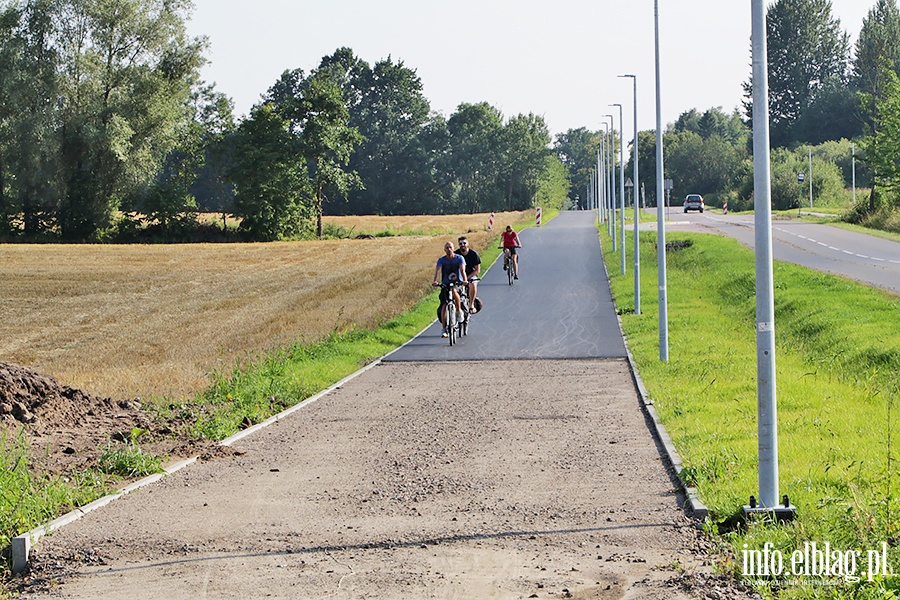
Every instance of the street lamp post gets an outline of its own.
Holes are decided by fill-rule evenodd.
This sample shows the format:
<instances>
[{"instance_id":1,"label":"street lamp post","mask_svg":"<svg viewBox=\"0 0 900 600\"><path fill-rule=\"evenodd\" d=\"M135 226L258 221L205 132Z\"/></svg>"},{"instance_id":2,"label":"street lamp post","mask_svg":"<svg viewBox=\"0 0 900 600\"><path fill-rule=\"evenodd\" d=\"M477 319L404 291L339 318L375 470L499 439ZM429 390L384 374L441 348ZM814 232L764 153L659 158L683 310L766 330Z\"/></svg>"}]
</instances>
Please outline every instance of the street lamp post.
<instances>
[{"instance_id":1,"label":"street lamp post","mask_svg":"<svg viewBox=\"0 0 900 600\"><path fill-rule=\"evenodd\" d=\"M620 161L619 191L621 234L621 275L626 274L625 223L625 176L624 171L625 167L624 158L624 133L623 110L622 103L610 104L619 108L620 138Z\"/></svg>"},{"instance_id":2,"label":"street lamp post","mask_svg":"<svg viewBox=\"0 0 900 600\"><path fill-rule=\"evenodd\" d=\"M662 362L668 362L667 286L666 255L666 236L664 218L664 199L665 191L663 153L663 140L661 108L659 24L658 0L654 0L655 42L656 112L656 188L657 222L658 284L659 326L659 357Z\"/></svg>"},{"instance_id":3,"label":"street lamp post","mask_svg":"<svg viewBox=\"0 0 900 600\"><path fill-rule=\"evenodd\" d=\"M778 518L791 518L795 511L786 496L779 507L776 389L773 260L771 229L771 192L767 54L765 0L752 0L752 73L754 192L754 210L756 285L757 394L758 398L758 460L759 506L752 496L744 512L748 514L758 511L774 512Z\"/></svg>"},{"instance_id":4,"label":"street lamp post","mask_svg":"<svg viewBox=\"0 0 900 600\"><path fill-rule=\"evenodd\" d=\"M812 170L812 166L811 147L808 148L809 154L809 188L810 208L812 211L813 207L813 185Z\"/></svg>"},{"instance_id":5,"label":"street lamp post","mask_svg":"<svg viewBox=\"0 0 900 600\"><path fill-rule=\"evenodd\" d=\"M598 175L597 184L599 195L602 200L603 220L606 224L609 232L609 222L608 203L605 184L605 134L601 130L600 135L597 157L597 171ZM608 125L605 121L601 121L600 125L608 129Z\"/></svg>"},{"instance_id":6,"label":"street lamp post","mask_svg":"<svg viewBox=\"0 0 900 600\"><path fill-rule=\"evenodd\" d=\"M610 229L612 237L613 253L617 252L617 247L616 208L615 178L614 163L614 127L615 123L613 114L602 115L610 119L610 125L607 137L607 173L607 184L610 221L611 227Z\"/></svg>"},{"instance_id":7,"label":"street lamp post","mask_svg":"<svg viewBox=\"0 0 900 600\"><path fill-rule=\"evenodd\" d=\"M637 99L637 84L636 75L630 74L625 74L618 77L631 78L633 82L634 114L633 167L634 203L634 314L640 315L640 269L639 226L639 200L638 195L639 191L638 144Z\"/></svg>"}]
</instances>

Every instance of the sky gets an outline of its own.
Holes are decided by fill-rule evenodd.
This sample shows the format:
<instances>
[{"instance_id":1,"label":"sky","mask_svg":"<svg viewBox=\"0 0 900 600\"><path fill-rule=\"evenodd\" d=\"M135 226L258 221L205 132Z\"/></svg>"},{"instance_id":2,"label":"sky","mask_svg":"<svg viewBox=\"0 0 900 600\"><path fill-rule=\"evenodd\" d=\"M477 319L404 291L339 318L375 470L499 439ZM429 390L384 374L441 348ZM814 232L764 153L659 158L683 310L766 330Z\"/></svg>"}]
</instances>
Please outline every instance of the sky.
<instances>
[{"instance_id":1,"label":"sky","mask_svg":"<svg viewBox=\"0 0 900 600\"><path fill-rule=\"evenodd\" d=\"M195 9L187 26L190 35L208 37L207 65L200 74L235 102L236 117L244 116L285 70L299 68L308 73L339 47L347 47L371 65L388 57L416 71L433 110L449 117L461 103L487 102L501 111L505 119L529 112L543 117L553 135L580 127L598 131L611 113L619 130L619 109L608 105L622 103L625 132L634 131L633 80L617 77L625 73L637 76L637 119L640 130L656 128L653 0L637 0L331 0L194 0ZM720 107L727 112L741 108L742 84L750 77L751 0L659 0L661 117L665 126L687 110ZM876 0L832 0L833 13L855 44L862 22Z\"/></svg>"}]
</instances>

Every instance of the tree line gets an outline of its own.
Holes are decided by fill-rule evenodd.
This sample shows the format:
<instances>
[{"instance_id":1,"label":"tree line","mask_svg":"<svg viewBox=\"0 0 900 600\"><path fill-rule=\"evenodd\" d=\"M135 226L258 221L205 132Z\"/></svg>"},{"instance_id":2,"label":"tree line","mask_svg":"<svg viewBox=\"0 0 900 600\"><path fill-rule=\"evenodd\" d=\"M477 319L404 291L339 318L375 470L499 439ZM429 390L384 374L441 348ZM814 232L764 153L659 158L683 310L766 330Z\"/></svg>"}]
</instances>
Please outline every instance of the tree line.
<instances>
[{"instance_id":1,"label":"tree line","mask_svg":"<svg viewBox=\"0 0 900 600\"><path fill-rule=\"evenodd\" d=\"M190 0L0 0L0 234L5 239L40 239L85 240L196 237L200 227L195 218L197 211L216 211L238 217L242 239L267 240L322 233L322 214L408 214L520 210L537 205L562 207L569 192L565 169L550 148L551 136L543 118L530 113L507 118L487 103L461 104L449 119L431 110L416 71L389 57L370 65L347 48L339 48L308 74L299 69L284 71L242 121L235 122L232 101L199 79L208 42L187 36L184 25L192 7Z\"/></svg>"},{"instance_id":2,"label":"tree line","mask_svg":"<svg viewBox=\"0 0 900 600\"><path fill-rule=\"evenodd\" d=\"M811 178L815 206L847 206L850 193L846 190L855 182L867 186L867 198L856 205L850 217L859 221L874 213L900 209L900 15L895 0L877 0L864 19L855 47L851 48L848 35L833 16L831 0L777 0L769 6L767 14L770 132L772 149L772 203L777 210L807 205ZM714 107L702 112L692 108L668 126L663 136L665 177L672 180L675 204L688 193L702 193L710 204L738 209L753 208L752 148L752 80L745 83L744 113ZM556 149L567 166L575 192L587 187L601 133L581 128L557 136ZM653 130L638 132L640 171L651 184L643 187L647 205L656 205L656 136ZM806 176L802 184L798 181L800 172ZM634 167L629 159L626 174Z\"/></svg>"},{"instance_id":3,"label":"tree line","mask_svg":"<svg viewBox=\"0 0 900 600\"><path fill-rule=\"evenodd\" d=\"M0 238L61 240L220 239L224 226L197 224L197 211L234 215L240 222L239 239L268 240L323 234L323 214L416 214L465 213L583 205L601 134L581 127L551 137L544 119L531 113L506 117L489 103L462 103L448 118L432 110L416 71L389 56L370 65L348 48L339 48L310 71L287 69L238 123L230 99L199 79L208 42L187 36L184 26L192 8L191 0L0 0ZM895 0L877 0L866 17L854 48L831 11L831 0L777 0L769 7L767 23L774 207L798 206L808 191L797 182L797 173L810 171L816 204L844 204L856 157L856 181L872 189L858 214L900 207L900 17ZM750 81L746 82L744 112L686 110L664 133L666 177L674 181L673 197L700 192L710 203L748 209L752 204ZM639 132L641 174L655 173L655 132ZM648 204L656 203L654 184L643 189Z\"/></svg>"}]
</instances>

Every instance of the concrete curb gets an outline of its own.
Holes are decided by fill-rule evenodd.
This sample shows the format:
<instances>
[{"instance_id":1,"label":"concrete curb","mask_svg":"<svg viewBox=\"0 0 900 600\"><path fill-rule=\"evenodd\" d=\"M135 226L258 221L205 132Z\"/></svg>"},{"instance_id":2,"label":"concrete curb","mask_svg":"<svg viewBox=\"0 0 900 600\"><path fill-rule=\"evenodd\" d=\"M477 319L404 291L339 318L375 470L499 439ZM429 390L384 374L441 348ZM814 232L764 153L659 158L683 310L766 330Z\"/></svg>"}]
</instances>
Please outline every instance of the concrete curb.
<instances>
[{"instance_id":1,"label":"concrete curb","mask_svg":"<svg viewBox=\"0 0 900 600\"><path fill-rule=\"evenodd\" d=\"M196 462L200 456L195 456L167 466L162 472L145 477L129 485L63 515L52 521L14 538L11 542L10 549L13 575L17 575L27 568L31 551L41 538L50 534L68 524L78 520L87 514L112 502L131 492L156 482ZM292 406L260 423L243 430L219 442L220 446L228 446L270 425L311 404L365 372L381 363L383 359L402 348L420 335L432 325L433 321L404 344L342 379L326 389Z\"/></svg>"},{"instance_id":2,"label":"concrete curb","mask_svg":"<svg viewBox=\"0 0 900 600\"><path fill-rule=\"evenodd\" d=\"M665 428L661 422L653 404L653 401L641 379L622 326L621 316L617 313L617 322L624 342L631 374L643 409L653 424L652 432L663 448L666 461L675 473L678 485L685 498L686 507L691 515L698 520L705 521L709 513L708 509L702 502L696 488L685 485L679 475L684 468L679 454ZM604 260L603 264L604 272L609 282L609 274Z\"/></svg>"}]
</instances>

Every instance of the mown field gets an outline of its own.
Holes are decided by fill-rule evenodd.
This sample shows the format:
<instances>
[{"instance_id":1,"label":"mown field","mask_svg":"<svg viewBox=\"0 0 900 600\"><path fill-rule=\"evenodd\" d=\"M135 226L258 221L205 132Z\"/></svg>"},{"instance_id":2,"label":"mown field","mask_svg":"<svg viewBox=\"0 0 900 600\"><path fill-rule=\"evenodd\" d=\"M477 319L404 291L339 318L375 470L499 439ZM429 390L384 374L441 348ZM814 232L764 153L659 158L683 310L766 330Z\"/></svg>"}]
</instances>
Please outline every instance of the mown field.
<instances>
[{"instance_id":1,"label":"mown field","mask_svg":"<svg viewBox=\"0 0 900 600\"><path fill-rule=\"evenodd\" d=\"M260 354L301 341L312 342L333 332L376 325L409 309L429 292L434 263L442 251L443 241L467 232L477 250L489 241L488 214L435 217L345 217L325 219L344 230L378 237L371 239L347 239L249 244L99 245L0 245L0 312L0 360L20 364L57 378L60 382L99 395L121 398L157 396L189 396L209 386L211 374L226 372ZM530 219L531 213L497 213L495 226Z\"/></svg>"}]
</instances>

